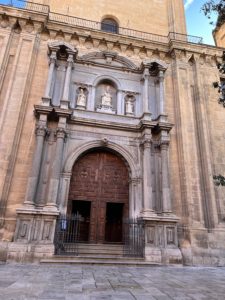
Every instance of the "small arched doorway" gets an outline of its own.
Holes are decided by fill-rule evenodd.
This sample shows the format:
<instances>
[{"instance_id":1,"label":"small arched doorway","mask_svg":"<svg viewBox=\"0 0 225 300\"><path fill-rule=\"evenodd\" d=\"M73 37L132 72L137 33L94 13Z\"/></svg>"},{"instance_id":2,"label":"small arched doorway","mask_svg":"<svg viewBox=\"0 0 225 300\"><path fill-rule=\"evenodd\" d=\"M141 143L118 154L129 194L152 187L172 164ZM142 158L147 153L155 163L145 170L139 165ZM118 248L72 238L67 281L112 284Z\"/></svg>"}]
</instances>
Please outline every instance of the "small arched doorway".
<instances>
[{"instance_id":1,"label":"small arched doorway","mask_svg":"<svg viewBox=\"0 0 225 300\"><path fill-rule=\"evenodd\" d=\"M128 217L129 205L129 175L127 166L121 157L114 153L103 149L95 149L84 154L77 160L73 167L69 193L68 206L68 214L79 214L81 218L79 241L84 242L101 243L106 242L117 243L122 242L122 219Z\"/></svg>"}]
</instances>

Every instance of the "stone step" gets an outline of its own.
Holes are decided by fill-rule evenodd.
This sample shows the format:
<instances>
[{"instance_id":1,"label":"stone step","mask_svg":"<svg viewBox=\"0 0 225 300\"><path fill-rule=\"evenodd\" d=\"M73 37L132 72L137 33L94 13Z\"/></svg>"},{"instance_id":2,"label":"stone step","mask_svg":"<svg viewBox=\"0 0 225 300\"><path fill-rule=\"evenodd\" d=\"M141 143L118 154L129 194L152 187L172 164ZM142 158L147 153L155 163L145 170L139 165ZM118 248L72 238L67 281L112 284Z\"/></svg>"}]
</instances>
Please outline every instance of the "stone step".
<instances>
[{"instance_id":1,"label":"stone step","mask_svg":"<svg viewBox=\"0 0 225 300\"><path fill-rule=\"evenodd\" d=\"M99 258L93 257L95 258L85 257L79 257L81 256L76 257L60 256L56 257L55 255L55 257L42 259L40 261L41 264L81 264L102 265L115 265L136 266L159 266L162 264L156 263L148 262L143 259L125 258L121 258L121 257L117 259L113 258Z\"/></svg>"},{"instance_id":2,"label":"stone step","mask_svg":"<svg viewBox=\"0 0 225 300\"><path fill-rule=\"evenodd\" d=\"M79 244L74 246L75 249L77 246L78 252L79 254L84 255L92 254L95 255L113 255L122 256L123 252L123 247L122 245L108 244ZM67 249L72 246L73 248L73 245L69 244L71 245L64 245L64 248Z\"/></svg>"},{"instance_id":3,"label":"stone step","mask_svg":"<svg viewBox=\"0 0 225 300\"><path fill-rule=\"evenodd\" d=\"M121 244L92 244L86 243L88 244L83 243L79 243L77 244L79 248L84 248L99 249L109 249L107 248L114 249L123 249L123 245Z\"/></svg>"},{"instance_id":4,"label":"stone step","mask_svg":"<svg viewBox=\"0 0 225 300\"><path fill-rule=\"evenodd\" d=\"M131 260L144 261L144 258L138 257L125 257L120 254L121 255L105 254L101 255L89 254L80 254L78 255L56 255L55 254L54 259L62 259L60 258L71 259L75 258L84 259L93 259L100 260L104 259L119 260L124 260L122 259Z\"/></svg>"}]
</instances>

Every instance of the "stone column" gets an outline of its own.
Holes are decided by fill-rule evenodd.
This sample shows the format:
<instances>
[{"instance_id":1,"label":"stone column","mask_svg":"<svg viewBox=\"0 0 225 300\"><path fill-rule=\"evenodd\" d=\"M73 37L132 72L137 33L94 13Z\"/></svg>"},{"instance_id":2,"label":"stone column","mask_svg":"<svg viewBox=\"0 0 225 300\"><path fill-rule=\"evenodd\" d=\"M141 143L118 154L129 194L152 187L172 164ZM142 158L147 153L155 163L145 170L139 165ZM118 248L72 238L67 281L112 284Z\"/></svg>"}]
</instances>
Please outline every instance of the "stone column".
<instances>
[{"instance_id":1,"label":"stone column","mask_svg":"<svg viewBox=\"0 0 225 300\"><path fill-rule=\"evenodd\" d=\"M164 74L163 70L160 70L159 73L159 115L163 115L165 114L164 111Z\"/></svg>"},{"instance_id":2,"label":"stone column","mask_svg":"<svg viewBox=\"0 0 225 300\"><path fill-rule=\"evenodd\" d=\"M44 140L47 132L47 128L43 125L39 125L36 129L36 143L35 152L34 152L32 165L31 174L28 180L27 188L26 193L24 204L32 207L33 206L35 205L35 199L38 182L41 165L42 155L44 143Z\"/></svg>"},{"instance_id":3,"label":"stone column","mask_svg":"<svg viewBox=\"0 0 225 300\"><path fill-rule=\"evenodd\" d=\"M123 92L120 90L118 90L117 97L117 114L119 115L123 115L124 113L124 101Z\"/></svg>"},{"instance_id":4,"label":"stone column","mask_svg":"<svg viewBox=\"0 0 225 300\"><path fill-rule=\"evenodd\" d=\"M46 207L52 209L57 209L57 202L58 190L60 175L61 168L61 164L63 156L64 141L66 136L66 132L64 128L57 128L56 133L56 146L55 155L54 155L52 168L51 177L49 184L49 188L48 192L47 201Z\"/></svg>"},{"instance_id":5,"label":"stone column","mask_svg":"<svg viewBox=\"0 0 225 300\"><path fill-rule=\"evenodd\" d=\"M66 72L64 85L63 94L61 102L61 108L68 108L69 104L69 96L70 86L72 70L74 63L74 61L73 54L69 54L67 61L67 67Z\"/></svg>"},{"instance_id":6,"label":"stone column","mask_svg":"<svg viewBox=\"0 0 225 300\"><path fill-rule=\"evenodd\" d=\"M49 105L51 97L50 93L51 91L51 86L52 84L54 71L56 63L57 57L57 50L53 50L50 56L50 62L48 76L45 91L44 96L42 100L43 100L43 104L48 105Z\"/></svg>"},{"instance_id":7,"label":"stone column","mask_svg":"<svg viewBox=\"0 0 225 300\"><path fill-rule=\"evenodd\" d=\"M132 193L130 197L129 212L129 216L132 218L136 218L140 212L141 211L140 202L139 204L140 200L141 202L140 195L138 195L138 191L137 191L140 180L139 178L132 178L130 181L131 189L131 193Z\"/></svg>"},{"instance_id":8,"label":"stone column","mask_svg":"<svg viewBox=\"0 0 225 300\"><path fill-rule=\"evenodd\" d=\"M143 111L144 113L148 113L150 112L149 109L149 79L150 75L149 73L149 69L146 67L144 70L143 76L144 82L144 87L143 104Z\"/></svg>"},{"instance_id":9,"label":"stone column","mask_svg":"<svg viewBox=\"0 0 225 300\"><path fill-rule=\"evenodd\" d=\"M151 155L151 146L152 142L150 137L144 139L142 143L143 149L143 210L142 215L147 217L152 215L153 214L154 214L153 202L152 189L152 174Z\"/></svg>"},{"instance_id":10,"label":"stone column","mask_svg":"<svg viewBox=\"0 0 225 300\"><path fill-rule=\"evenodd\" d=\"M163 213L168 214L172 213L171 193L170 192L169 172L168 152L169 145L169 141L161 141L160 147L161 151L161 158L162 178L162 205Z\"/></svg>"}]
</instances>

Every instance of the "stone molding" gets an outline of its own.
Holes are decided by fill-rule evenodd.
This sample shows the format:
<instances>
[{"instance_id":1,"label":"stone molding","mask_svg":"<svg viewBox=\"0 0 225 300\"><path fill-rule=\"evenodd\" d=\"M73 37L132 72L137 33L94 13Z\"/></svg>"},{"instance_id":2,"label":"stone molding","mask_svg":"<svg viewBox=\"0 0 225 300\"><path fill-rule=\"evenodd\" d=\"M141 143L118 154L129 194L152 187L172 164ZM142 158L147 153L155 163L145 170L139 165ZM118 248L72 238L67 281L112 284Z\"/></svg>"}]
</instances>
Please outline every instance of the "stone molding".
<instances>
[{"instance_id":1,"label":"stone molding","mask_svg":"<svg viewBox=\"0 0 225 300\"><path fill-rule=\"evenodd\" d=\"M185 60L183 61L188 62L191 56L198 53L204 58L204 64L216 65L218 59L222 58L223 48L220 48L202 44L193 44L182 41L174 40L167 44L158 42L146 41L138 40L138 44L135 37L127 37L121 36L118 43L118 36L110 35L107 36L107 42L105 39L106 32L98 32L94 31L90 28L87 33L87 28L76 27L76 35L74 35L74 27L68 24L57 24L58 32L55 28L55 21L54 24L45 15L41 15L37 12L20 11L20 17L15 17L16 9L12 7L4 7L0 7L0 12L4 16L4 20L0 21L0 25L4 30L9 31L13 30L15 23L19 24L20 28L20 34L35 34L40 33L43 40L56 40L60 37L61 39L52 43L61 43L66 45L70 44L72 48L74 44L79 48L79 45L85 46L86 40L92 49L102 49L101 44L104 39L105 47L104 51L114 51L116 48L116 52L126 54L131 57L134 56L138 56L140 60L152 58L161 60L170 63L172 59Z\"/></svg>"},{"instance_id":2,"label":"stone molding","mask_svg":"<svg viewBox=\"0 0 225 300\"><path fill-rule=\"evenodd\" d=\"M79 146L76 146L76 148L71 150L65 162L62 173L71 173L72 168L75 162L80 156L83 153L91 149L96 148L101 148L102 146L102 140L94 140L96 141L86 142L84 143ZM124 158L128 165L130 169L132 179L134 176L134 178L138 177L139 172L137 169L134 157L132 155L128 149L124 146L115 143L109 140L108 140L106 145L104 146L107 148L113 150L119 154Z\"/></svg>"}]
</instances>

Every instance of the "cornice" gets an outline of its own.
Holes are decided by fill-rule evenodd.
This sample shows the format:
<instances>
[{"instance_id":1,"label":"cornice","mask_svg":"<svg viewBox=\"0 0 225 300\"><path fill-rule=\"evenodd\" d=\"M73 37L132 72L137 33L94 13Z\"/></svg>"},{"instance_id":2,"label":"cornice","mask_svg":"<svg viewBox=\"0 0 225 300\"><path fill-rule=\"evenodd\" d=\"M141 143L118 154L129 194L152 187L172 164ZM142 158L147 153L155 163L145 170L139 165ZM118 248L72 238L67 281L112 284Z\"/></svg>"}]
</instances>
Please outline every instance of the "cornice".
<instances>
[{"instance_id":1,"label":"cornice","mask_svg":"<svg viewBox=\"0 0 225 300\"><path fill-rule=\"evenodd\" d=\"M96 30L97 29L86 28L64 23L60 23L49 19L47 13L30 11L0 5L0 13L1 17L0 24L0 28L16 31L17 28L18 33L40 34L40 38L44 41L51 41L60 40L70 44L76 47L86 48L87 50L114 51L124 56L134 58L142 61L146 59L153 58L163 61L169 64L174 57L174 52L178 51L184 52L187 60L194 54L204 55L208 57L214 57L216 61L222 56L223 48L202 44L196 44L188 43L184 41L172 40L168 43L150 40L141 39L137 37L133 37L122 35L117 35ZM6 19L5 20L1 19L3 15Z\"/></svg>"}]
</instances>

